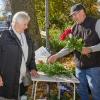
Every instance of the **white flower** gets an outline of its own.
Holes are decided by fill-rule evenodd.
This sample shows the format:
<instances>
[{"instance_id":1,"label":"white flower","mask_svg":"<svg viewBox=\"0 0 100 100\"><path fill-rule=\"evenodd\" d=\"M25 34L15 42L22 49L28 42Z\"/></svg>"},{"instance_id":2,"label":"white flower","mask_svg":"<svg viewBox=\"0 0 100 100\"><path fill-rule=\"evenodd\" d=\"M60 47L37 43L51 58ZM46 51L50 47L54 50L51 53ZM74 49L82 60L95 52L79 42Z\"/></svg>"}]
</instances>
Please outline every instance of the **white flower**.
<instances>
[{"instance_id":1,"label":"white flower","mask_svg":"<svg viewBox=\"0 0 100 100\"><path fill-rule=\"evenodd\" d=\"M72 34L69 34L69 38L72 38Z\"/></svg>"}]
</instances>

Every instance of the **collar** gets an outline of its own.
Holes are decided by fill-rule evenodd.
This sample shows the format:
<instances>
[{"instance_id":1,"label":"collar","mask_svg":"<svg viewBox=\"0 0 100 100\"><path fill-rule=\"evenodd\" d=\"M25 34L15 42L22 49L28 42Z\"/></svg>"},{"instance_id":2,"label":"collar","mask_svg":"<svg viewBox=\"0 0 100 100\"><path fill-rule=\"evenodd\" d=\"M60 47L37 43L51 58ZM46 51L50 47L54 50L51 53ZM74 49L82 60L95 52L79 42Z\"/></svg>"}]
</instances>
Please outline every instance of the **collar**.
<instances>
[{"instance_id":1,"label":"collar","mask_svg":"<svg viewBox=\"0 0 100 100\"><path fill-rule=\"evenodd\" d=\"M12 30L13 30L15 35L16 35L19 40L21 40L21 35L24 33L20 33L16 32L16 31L12 26Z\"/></svg>"}]
</instances>

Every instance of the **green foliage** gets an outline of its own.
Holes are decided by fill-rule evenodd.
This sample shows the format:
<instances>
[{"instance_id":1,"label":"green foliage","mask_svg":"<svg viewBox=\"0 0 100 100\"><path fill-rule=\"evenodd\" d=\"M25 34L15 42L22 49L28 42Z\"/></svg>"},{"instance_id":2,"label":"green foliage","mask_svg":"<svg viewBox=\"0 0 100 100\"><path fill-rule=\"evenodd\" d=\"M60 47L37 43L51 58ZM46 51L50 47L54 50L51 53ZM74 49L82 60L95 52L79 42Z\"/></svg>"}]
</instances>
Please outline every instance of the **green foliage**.
<instances>
[{"instance_id":1,"label":"green foliage","mask_svg":"<svg viewBox=\"0 0 100 100\"><path fill-rule=\"evenodd\" d=\"M57 52L62 49L65 45L65 42L60 41L59 37L61 33L61 30L57 29L51 29L50 32L49 36L50 34L50 41L49 39L51 51L56 52Z\"/></svg>"},{"instance_id":2,"label":"green foliage","mask_svg":"<svg viewBox=\"0 0 100 100\"><path fill-rule=\"evenodd\" d=\"M49 3L49 20L50 24L49 22L50 28L53 28L51 27L55 25L55 29L56 27L62 29L63 29L64 26L66 22L69 23L70 22L69 19L67 21L67 16L69 16L69 14L66 15L65 11L66 12L64 8L64 0L50 0ZM40 28L44 30L45 28L45 0L40 0L42 1L38 0L35 0L36 6L35 5L37 17L38 18L38 22L40 26Z\"/></svg>"},{"instance_id":3,"label":"green foliage","mask_svg":"<svg viewBox=\"0 0 100 100\"><path fill-rule=\"evenodd\" d=\"M57 62L53 64L38 64L37 66L38 70L43 72L50 76L58 75L62 75L70 77L72 77L72 75L73 75L71 70L67 69L65 69L63 65Z\"/></svg>"},{"instance_id":4,"label":"green foliage","mask_svg":"<svg viewBox=\"0 0 100 100\"><path fill-rule=\"evenodd\" d=\"M49 96L49 100L59 100L57 95L52 94L52 95Z\"/></svg>"},{"instance_id":5,"label":"green foliage","mask_svg":"<svg viewBox=\"0 0 100 100\"><path fill-rule=\"evenodd\" d=\"M84 47L84 44L83 39L76 36L71 36L73 37L68 37L66 40L66 46L65 47L70 49L71 50L76 50L80 52L82 51L82 47Z\"/></svg>"},{"instance_id":6,"label":"green foliage","mask_svg":"<svg viewBox=\"0 0 100 100\"><path fill-rule=\"evenodd\" d=\"M50 20L50 26L51 28L53 24L54 25L56 26L55 29L56 27L62 29L64 27L64 23L66 23L62 20L64 19L61 19L57 16L51 16L49 20Z\"/></svg>"},{"instance_id":7,"label":"green foliage","mask_svg":"<svg viewBox=\"0 0 100 100\"><path fill-rule=\"evenodd\" d=\"M35 6L36 12L38 23L41 29L44 30L45 28L45 0L35 0Z\"/></svg>"},{"instance_id":8,"label":"green foliage","mask_svg":"<svg viewBox=\"0 0 100 100\"><path fill-rule=\"evenodd\" d=\"M62 30L52 28L51 30L50 28L49 35L49 42L51 53L55 53L59 51L63 48L65 47L66 43L65 41L60 41L59 37L62 32L60 31ZM45 46L46 45L46 41L44 37L42 40L42 45ZM54 27L55 27L55 26L54 25Z\"/></svg>"},{"instance_id":9,"label":"green foliage","mask_svg":"<svg viewBox=\"0 0 100 100\"><path fill-rule=\"evenodd\" d=\"M69 17L70 12L70 8L73 4L77 3L81 3L84 4L85 8L86 8L87 14L94 16L99 17L99 15L97 9L94 5L96 4L97 0L84 0L86 1L82 0L49 0L49 20L50 28L51 28L55 26L55 28L58 28L64 30L62 29L66 28L66 23L68 26L73 24L73 22L71 18L72 17ZM40 28L44 30L45 28L45 0L35 0L36 6L35 5L37 17L38 18L38 22L40 26Z\"/></svg>"}]
</instances>

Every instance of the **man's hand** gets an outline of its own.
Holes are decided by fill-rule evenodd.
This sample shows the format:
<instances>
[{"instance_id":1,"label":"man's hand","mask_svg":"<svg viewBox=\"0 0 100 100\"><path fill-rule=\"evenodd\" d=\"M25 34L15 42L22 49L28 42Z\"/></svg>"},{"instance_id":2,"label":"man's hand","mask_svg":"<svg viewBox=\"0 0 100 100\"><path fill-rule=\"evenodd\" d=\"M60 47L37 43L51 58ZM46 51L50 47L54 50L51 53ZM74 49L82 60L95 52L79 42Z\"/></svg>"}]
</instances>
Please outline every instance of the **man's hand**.
<instances>
[{"instance_id":1,"label":"man's hand","mask_svg":"<svg viewBox=\"0 0 100 100\"><path fill-rule=\"evenodd\" d=\"M82 49L82 53L83 55L87 55L87 56L91 53L91 49L87 47L83 47Z\"/></svg>"},{"instance_id":2,"label":"man's hand","mask_svg":"<svg viewBox=\"0 0 100 100\"><path fill-rule=\"evenodd\" d=\"M38 77L39 75L36 70L32 69L34 70L30 70L32 71L30 72L33 77Z\"/></svg>"},{"instance_id":3,"label":"man's hand","mask_svg":"<svg viewBox=\"0 0 100 100\"><path fill-rule=\"evenodd\" d=\"M53 55L48 58L48 63L54 63L58 58L56 54Z\"/></svg>"},{"instance_id":4,"label":"man's hand","mask_svg":"<svg viewBox=\"0 0 100 100\"><path fill-rule=\"evenodd\" d=\"M0 87L3 86L3 81L1 75L0 78Z\"/></svg>"}]
</instances>

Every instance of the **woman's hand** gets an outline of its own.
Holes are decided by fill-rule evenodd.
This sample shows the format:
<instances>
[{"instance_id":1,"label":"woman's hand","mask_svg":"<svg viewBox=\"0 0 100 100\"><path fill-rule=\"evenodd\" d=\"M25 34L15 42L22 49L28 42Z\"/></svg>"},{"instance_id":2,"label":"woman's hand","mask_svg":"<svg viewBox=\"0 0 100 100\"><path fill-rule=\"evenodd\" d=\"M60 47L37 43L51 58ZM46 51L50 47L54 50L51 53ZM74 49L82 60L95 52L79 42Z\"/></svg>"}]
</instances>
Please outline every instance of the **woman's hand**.
<instances>
[{"instance_id":1,"label":"woman's hand","mask_svg":"<svg viewBox=\"0 0 100 100\"><path fill-rule=\"evenodd\" d=\"M3 86L3 81L1 75L0 78L0 87Z\"/></svg>"},{"instance_id":2,"label":"woman's hand","mask_svg":"<svg viewBox=\"0 0 100 100\"><path fill-rule=\"evenodd\" d=\"M39 75L36 70L32 69L34 70L30 70L32 71L30 72L33 77L38 77Z\"/></svg>"}]
</instances>

